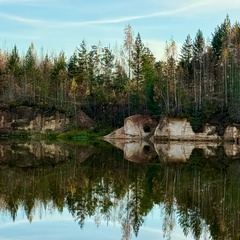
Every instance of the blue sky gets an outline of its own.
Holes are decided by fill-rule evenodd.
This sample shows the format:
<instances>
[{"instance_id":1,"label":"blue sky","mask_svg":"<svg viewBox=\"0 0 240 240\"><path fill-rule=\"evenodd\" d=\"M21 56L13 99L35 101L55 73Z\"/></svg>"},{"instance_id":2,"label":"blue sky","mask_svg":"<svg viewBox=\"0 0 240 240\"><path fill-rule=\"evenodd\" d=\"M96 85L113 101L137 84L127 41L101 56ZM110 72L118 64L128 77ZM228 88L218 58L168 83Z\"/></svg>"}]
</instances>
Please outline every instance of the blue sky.
<instances>
[{"instance_id":1,"label":"blue sky","mask_svg":"<svg viewBox=\"0 0 240 240\"><path fill-rule=\"evenodd\" d=\"M74 217L68 212L67 208L63 208L63 213L60 213L48 206L47 210L38 206L35 209L35 213L33 216L32 224L27 220L23 209L19 210L18 209L17 218L14 223L10 216L5 212L0 213L0 240L40 240L44 239L51 240L63 240L67 239L76 240L102 239L107 240L117 239L118 240L122 239L122 231L121 224L117 218L114 222L105 220L100 216L86 217L83 229L81 229ZM163 226L164 210L163 205L156 205L145 218L142 226L140 226L137 238L132 231L131 236L131 240L142 240L149 239L153 240L168 239L168 236L164 237ZM193 240L194 238L190 233L185 237L183 231L178 222L178 215L173 215L174 222L172 231L170 233L172 240ZM210 239L210 238L207 228L205 233L201 235L200 240L205 239ZM99 226L97 226L96 221L98 222ZM38 217L38 213L42 216Z\"/></svg>"},{"instance_id":2,"label":"blue sky","mask_svg":"<svg viewBox=\"0 0 240 240\"><path fill-rule=\"evenodd\" d=\"M100 42L104 46L119 47L123 44L124 34L124 29L129 23L132 27L135 35L139 32L145 45L149 47L153 52L157 59L162 58L166 41L168 41L172 38L178 43L179 49L189 33L193 39L198 29L202 30L205 38L210 40L216 26L222 23L228 13L232 23L240 20L240 0L180 0L87 0L0 0L0 48L10 50L16 44L20 54L24 54L32 42L39 52L42 47L45 52L54 52L58 54L62 49L69 57L76 49L84 39L89 47Z\"/></svg>"}]
</instances>

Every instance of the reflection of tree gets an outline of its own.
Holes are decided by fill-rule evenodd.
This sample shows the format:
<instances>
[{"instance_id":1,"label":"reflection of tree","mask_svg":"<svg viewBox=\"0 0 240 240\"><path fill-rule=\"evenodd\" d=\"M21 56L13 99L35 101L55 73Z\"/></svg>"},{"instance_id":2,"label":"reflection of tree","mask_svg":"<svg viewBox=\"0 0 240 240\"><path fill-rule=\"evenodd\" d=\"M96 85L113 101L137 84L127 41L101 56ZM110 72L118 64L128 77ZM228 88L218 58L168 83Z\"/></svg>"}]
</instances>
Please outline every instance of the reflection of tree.
<instances>
[{"instance_id":1,"label":"reflection of tree","mask_svg":"<svg viewBox=\"0 0 240 240\"><path fill-rule=\"evenodd\" d=\"M212 239L238 239L240 224L240 193L239 162L230 163L227 158L204 158L197 150L186 164L165 165L145 164L136 164L123 160L122 152L113 148L100 146L99 150L84 162L78 162L74 156L74 160L53 166L46 165L35 168L13 168L6 166L0 167L0 185L1 209L10 212L13 221L16 217L17 211L21 207L30 221L34 221L35 209L38 203L45 209L52 207L61 212L66 205L70 212L82 228L87 218L94 217L97 225L103 221L117 221L121 223L123 233L122 240L131 240L131 231L137 236L146 217L155 204L163 206L163 229L166 238L171 238L171 234L174 229L176 214L185 237L191 234L198 240L206 231L210 231Z\"/></svg>"},{"instance_id":2,"label":"reflection of tree","mask_svg":"<svg viewBox=\"0 0 240 240\"><path fill-rule=\"evenodd\" d=\"M127 218L123 219L121 224L123 231L122 240L130 240L131 238L131 225L130 225L128 217L125 217Z\"/></svg>"},{"instance_id":3,"label":"reflection of tree","mask_svg":"<svg viewBox=\"0 0 240 240\"><path fill-rule=\"evenodd\" d=\"M171 239L171 233L174 227L175 223L175 218L174 211L175 213L174 204L175 193L176 177L177 171L172 171L172 169L168 169L167 167L165 174L165 182L166 188L164 197L164 201L165 209L164 207L165 212L164 213L163 228L163 232L165 236L167 239Z\"/></svg>"},{"instance_id":4,"label":"reflection of tree","mask_svg":"<svg viewBox=\"0 0 240 240\"><path fill-rule=\"evenodd\" d=\"M17 199L13 197L9 197L11 198L7 199L7 203L6 201L8 211L9 211L13 220L14 222L15 220L17 215L17 211L19 206L19 203Z\"/></svg>"},{"instance_id":5,"label":"reflection of tree","mask_svg":"<svg viewBox=\"0 0 240 240\"><path fill-rule=\"evenodd\" d=\"M143 222L143 218L141 215L141 199L143 194L142 190L138 184L138 179L136 179L135 183L130 187L131 191L131 197L129 203L128 202L129 206L128 206L130 213L130 221L132 225L135 236L139 235L138 234L139 229Z\"/></svg>"}]
</instances>

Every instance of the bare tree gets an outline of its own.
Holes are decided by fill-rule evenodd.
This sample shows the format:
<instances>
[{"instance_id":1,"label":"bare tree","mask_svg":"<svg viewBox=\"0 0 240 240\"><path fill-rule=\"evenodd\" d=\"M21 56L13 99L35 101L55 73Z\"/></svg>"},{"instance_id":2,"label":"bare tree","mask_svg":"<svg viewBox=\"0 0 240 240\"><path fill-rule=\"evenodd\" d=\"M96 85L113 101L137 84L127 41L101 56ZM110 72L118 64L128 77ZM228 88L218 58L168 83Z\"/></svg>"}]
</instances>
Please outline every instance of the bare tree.
<instances>
[{"instance_id":1,"label":"bare tree","mask_svg":"<svg viewBox=\"0 0 240 240\"><path fill-rule=\"evenodd\" d=\"M131 75L131 53L133 48L134 42L133 32L132 28L130 24L128 24L124 30L125 37L124 40L124 48L127 52L128 56L128 77L130 81ZM128 114L130 117L130 93L128 93Z\"/></svg>"}]
</instances>

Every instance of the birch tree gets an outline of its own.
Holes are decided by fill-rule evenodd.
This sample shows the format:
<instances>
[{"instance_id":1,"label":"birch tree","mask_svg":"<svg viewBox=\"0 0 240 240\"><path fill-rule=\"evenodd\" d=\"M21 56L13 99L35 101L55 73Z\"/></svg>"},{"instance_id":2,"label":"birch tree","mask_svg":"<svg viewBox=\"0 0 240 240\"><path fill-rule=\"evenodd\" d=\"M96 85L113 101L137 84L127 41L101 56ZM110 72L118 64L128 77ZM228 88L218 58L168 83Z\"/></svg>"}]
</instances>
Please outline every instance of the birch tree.
<instances>
[{"instance_id":1,"label":"birch tree","mask_svg":"<svg viewBox=\"0 0 240 240\"><path fill-rule=\"evenodd\" d=\"M124 30L125 37L124 40L124 49L126 50L128 58L128 80L129 82L131 78L131 65L132 57L131 55L133 47L134 42L133 31L133 30L130 24L128 24ZM132 115L131 114L130 101L130 89L127 88L128 104L128 116ZM131 85L130 82L127 84L130 85Z\"/></svg>"}]
</instances>

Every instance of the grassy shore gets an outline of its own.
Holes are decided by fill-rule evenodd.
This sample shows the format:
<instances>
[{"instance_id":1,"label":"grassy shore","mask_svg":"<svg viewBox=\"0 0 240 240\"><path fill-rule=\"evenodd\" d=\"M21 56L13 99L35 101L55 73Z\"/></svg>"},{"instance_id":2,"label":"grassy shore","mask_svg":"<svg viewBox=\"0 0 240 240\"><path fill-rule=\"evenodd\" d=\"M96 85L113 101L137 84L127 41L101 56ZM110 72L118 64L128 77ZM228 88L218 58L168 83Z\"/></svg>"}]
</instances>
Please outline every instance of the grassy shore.
<instances>
[{"instance_id":1,"label":"grassy shore","mask_svg":"<svg viewBox=\"0 0 240 240\"><path fill-rule=\"evenodd\" d=\"M63 133L51 132L44 134L44 138L48 140L65 141L71 141L80 142L78 141L84 142L97 141L102 139L102 137L108 134L113 131L113 129L109 127L104 126L100 126L95 128L89 129L72 129L68 131Z\"/></svg>"}]
</instances>

